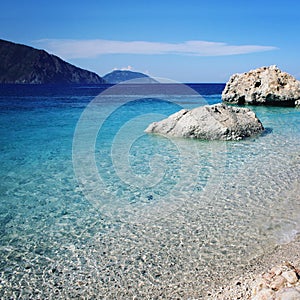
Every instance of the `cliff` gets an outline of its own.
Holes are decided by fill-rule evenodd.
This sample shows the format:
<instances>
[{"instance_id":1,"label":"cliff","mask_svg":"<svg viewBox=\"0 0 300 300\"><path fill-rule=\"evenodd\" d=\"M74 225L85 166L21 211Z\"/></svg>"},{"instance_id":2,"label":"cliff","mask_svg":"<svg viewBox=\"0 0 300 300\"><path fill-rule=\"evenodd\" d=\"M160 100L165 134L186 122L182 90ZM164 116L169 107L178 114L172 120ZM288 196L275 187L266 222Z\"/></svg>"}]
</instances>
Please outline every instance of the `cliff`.
<instances>
[{"instance_id":1,"label":"cliff","mask_svg":"<svg viewBox=\"0 0 300 300\"><path fill-rule=\"evenodd\" d=\"M25 45L17 44L4 40L0 40L0 83L11 83L34 84L98 84L105 83L105 81L95 73L82 69L64 61L58 57L50 54L43 50L39 50Z\"/></svg>"}]
</instances>

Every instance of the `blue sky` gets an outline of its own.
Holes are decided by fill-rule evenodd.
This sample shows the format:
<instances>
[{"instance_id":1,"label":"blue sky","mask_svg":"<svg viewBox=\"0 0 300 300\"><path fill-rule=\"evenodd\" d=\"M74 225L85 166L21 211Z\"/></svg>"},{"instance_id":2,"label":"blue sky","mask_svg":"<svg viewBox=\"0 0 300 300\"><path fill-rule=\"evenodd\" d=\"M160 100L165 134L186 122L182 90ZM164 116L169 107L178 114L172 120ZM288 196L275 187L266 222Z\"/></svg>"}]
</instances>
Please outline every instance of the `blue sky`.
<instances>
[{"instance_id":1,"label":"blue sky","mask_svg":"<svg viewBox=\"0 0 300 300\"><path fill-rule=\"evenodd\" d=\"M274 0L231 1L157 0L147 1L141 0L111 1L105 0L75 1L37 1L29 0L25 1L3 0L0 5L2 14L0 20L1 38L44 49L76 65L103 75L114 69L126 68L147 73L154 76L167 78L181 82L226 82L232 73L247 71L260 66L275 64L300 79L300 1L294 0L278 1Z\"/></svg>"}]
</instances>

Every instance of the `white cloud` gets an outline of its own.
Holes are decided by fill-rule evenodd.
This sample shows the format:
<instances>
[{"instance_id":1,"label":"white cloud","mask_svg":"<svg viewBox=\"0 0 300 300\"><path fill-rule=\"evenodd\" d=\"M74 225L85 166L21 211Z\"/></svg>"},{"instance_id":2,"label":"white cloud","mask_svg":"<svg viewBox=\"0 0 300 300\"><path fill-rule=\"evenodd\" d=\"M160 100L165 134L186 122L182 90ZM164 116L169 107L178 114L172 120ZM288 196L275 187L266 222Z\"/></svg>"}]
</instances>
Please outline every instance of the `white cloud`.
<instances>
[{"instance_id":1,"label":"white cloud","mask_svg":"<svg viewBox=\"0 0 300 300\"><path fill-rule=\"evenodd\" d=\"M132 71L135 69L133 67L129 65L130 66L118 68L117 67L113 69L113 71L116 70L128 71Z\"/></svg>"},{"instance_id":2,"label":"white cloud","mask_svg":"<svg viewBox=\"0 0 300 300\"><path fill-rule=\"evenodd\" d=\"M66 59L71 58L91 58L107 54L142 54L146 55L169 54L203 56L221 56L243 54L275 50L279 48L273 46L251 45L231 45L221 42L195 41L188 41L180 43L166 43L158 42L136 41L124 41L102 40L75 40L53 39L44 39L42 40L34 41L34 46L40 47L50 52L60 56Z\"/></svg>"}]
</instances>

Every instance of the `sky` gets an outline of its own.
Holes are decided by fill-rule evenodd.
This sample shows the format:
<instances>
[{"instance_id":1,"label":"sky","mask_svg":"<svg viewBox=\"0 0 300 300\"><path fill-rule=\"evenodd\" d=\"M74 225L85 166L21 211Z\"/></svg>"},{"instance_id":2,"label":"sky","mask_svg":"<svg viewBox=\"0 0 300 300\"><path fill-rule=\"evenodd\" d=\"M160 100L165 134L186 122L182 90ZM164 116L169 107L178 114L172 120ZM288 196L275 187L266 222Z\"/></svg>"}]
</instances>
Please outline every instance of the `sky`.
<instances>
[{"instance_id":1,"label":"sky","mask_svg":"<svg viewBox=\"0 0 300 300\"><path fill-rule=\"evenodd\" d=\"M17 0L2 0L0 6L1 12L0 23L1 33L0 38L46 50L79 67L93 71L102 76L116 69L128 69L145 73L155 77L165 78L181 82L226 82L233 73L245 72L258 67L276 64L281 69L300 79L300 1L296 0L279 1L275 0L229 1L203 0L122 0L89 0L83 1L55 0L49 1Z\"/></svg>"}]
</instances>

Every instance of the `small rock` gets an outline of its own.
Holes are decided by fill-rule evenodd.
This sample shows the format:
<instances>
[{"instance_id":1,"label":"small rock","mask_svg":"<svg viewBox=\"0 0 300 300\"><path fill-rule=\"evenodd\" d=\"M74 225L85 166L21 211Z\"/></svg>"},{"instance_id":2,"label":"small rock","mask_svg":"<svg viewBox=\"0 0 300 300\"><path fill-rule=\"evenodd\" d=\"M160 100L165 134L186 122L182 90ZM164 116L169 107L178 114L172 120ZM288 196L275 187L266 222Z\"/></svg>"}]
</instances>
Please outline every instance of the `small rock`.
<instances>
[{"instance_id":1,"label":"small rock","mask_svg":"<svg viewBox=\"0 0 300 300\"><path fill-rule=\"evenodd\" d=\"M280 267L276 266L277 267L273 267L270 271L270 273L275 274L277 276L281 274L282 273L282 269Z\"/></svg>"},{"instance_id":2,"label":"small rock","mask_svg":"<svg viewBox=\"0 0 300 300\"><path fill-rule=\"evenodd\" d=\"M282 277L284 277L287 281L288 282L291 284L293 284L297 282L298 280L297 276L294 270L293 272L292 270L290 271L286 271L282 273Z\"/></svg>"},{"instance_id":3,"label":"small rock","mask_svg":"<svg viewBox=\"0 0 300 300\"><path fill-rule=\"evenodd\" d=\"M262 278L263 276L263 280L264 279L269 282L272 281L273 278L276 274L272 272L268 272L268 273L263 274Z\"/></svg>"},{"instance_id":4,"label":"small rock","mask_svg":"<svg viewBox=\"0 0 300 300\"><path fill-rule=\"evenodd\" d=\"M254 300L267 300L272 299L273 295L274 297L275 292L269 289L263 289L253 298L251 299Z\"/></svg>"},{"instance_id":5,"label":"small rock","mask_svg":"<svg viewBox=\"0 0 300 300\"><path fill-rule=\"evenodd\" d=\"M296 289L291 287L289 288L285 288L280 291L276 293L276 300L299 300L300 298L300 292Z\"/></svg>"},{"instance_id":6,"label":"small rock","mask_svg":"<svg viewBox=\"0 0 300 300\"><path fill-rule=\"evenodd\" d=\"M78 281L77 284L79 286L83 286L85 283L82 281Z\"/></svg>"},{"instance_id":7,"label":"small rock","mask_svg":"<svg viewBox=\"0 0 300 300\"><path fill-rule=\"evenodd\" d=\"M267 288L267 286L265 280L261 279L260 280L256 282L255 286L252 291L252 295L256 296L254 295L256 295L262 290L266 288Z\"/></svg>"},{"instance_id":8,"label":"small rock","mask_svg":"<svg viewBox=\"0 0 300 300\"><path fill-rule=\"evenodd\" d=\"M285 282L286 284L286 279L280 275L276 277L273 282L270 283L270 288L273 290L277 291L281 288L284 287Z\"/></svg>"}]
</instances>

